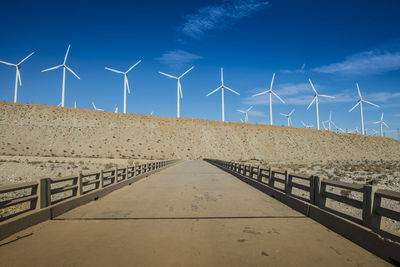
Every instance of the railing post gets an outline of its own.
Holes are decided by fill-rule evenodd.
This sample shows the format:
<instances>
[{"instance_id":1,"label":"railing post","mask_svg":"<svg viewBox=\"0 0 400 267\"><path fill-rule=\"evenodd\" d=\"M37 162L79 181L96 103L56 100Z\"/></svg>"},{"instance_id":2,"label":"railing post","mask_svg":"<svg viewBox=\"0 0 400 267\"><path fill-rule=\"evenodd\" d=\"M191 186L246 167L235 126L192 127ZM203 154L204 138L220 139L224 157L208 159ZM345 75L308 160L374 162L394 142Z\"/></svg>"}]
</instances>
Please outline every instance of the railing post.
<instances>
[{"instance_id":1,"label":"railing post","mask_svg":"<svg viewBox=\"0 0 400 267\"><path fill-rule=\"evenodd\" d=\"M81 171L78 176L78 180L77 183L78 187L77 194L79 196L83 195L83 175Z\"/></svg>"},{"instance_id":2,"label":"railing post","mask_svg":"<svg viewBox=\"0 0 400 267\"><path fill-rule=\"evenodd\" d=\"M316 205L317 205L321 208L324 208L326 205L326 198L323 193L324 193L326 189L326 185L323 183L323 179L322 177L314 176L314 185L315 193L314 193Z\"/></svg>"},{"instance_id":3,"label":"railing post","mask_svg":"<svg viewBox=\"0 0 400 267\"><path fill-rule=\"evenodd\" d=\"M104 182L103 177L103 170L104 169L100 170L99 178L98 189L102 189L104 185L103 182Z\"/></svg>"},{"instance_id":4,"label":"railing post","mask_svg":"<svg viewBox=\"0 0 400 267\"><path fill-rule=\"evenodd\" d=\"M380 196L375 194L375 192L379 189L377 186L371 185L364 185L363 190L363 212L362 217L363 221L363 225L371 228L374 230L378 230L381 228L382 218L380 215L375 212L377 207L381 206L382 201Z\"/></svg>"},{"instance_id":5,"label":"railing post","mask_svg":"<svg viewBox=\"0 0 400 267\"><path fill-rule=\"evenodd\" d=\"M315 185L314 176L310 176L310 193L309 191L310 197L310 203L316 205L317 205L316 201L315 192L316 192Z\"/></svg>"},{"instance_id":6,"label":"railing post","mask_svg":"<svg viewBox=\"0 0 400 267\"><path fill-rule=\"evenodd\" d=\"M114 184L118 183L118 169L116 166L114 169L115 174L114 172Z\"/></svg>"},{"instance_id":7,"label":"railing post","mask_svg":"<svg viewBox=\"0 0 400 267\"><path fill-rule=\"evenodd\" d=\"M39 189L39 195L38 193L39 200L37 205L35 206L39 209L44 208L50 206L51 202L51 191L50 193L51 187L51 179L49 178L43 178L39 180L39 185L38 183Z\"/></svg>"},{"instance_id":8,"label":"railing post","mask_svg":"<svg viewBox=\"0 0 400 267\"><path fill-rule=\"evenodd\" d=\"M262 171L260 170L262 170L260 166L258 168L257 176L257 180L260 182L262 182Z\"/></svg>"},{"instance_id":9,"label":"railing post","mask_svg":"<svg viewBox=\"0 0 400 267\"><path fill-rule=\"evenodd\" d=\"M125 171L125 180L128 180L128 168L130 167L126 166Z\"/></svg>"},{"instance_id":10,"label":"railing post","mask_svg":"<svg viewBox=\"0 0 400 267\"><path fill-rule=\"evenodd\" d=\"M284 176L285 174L285 193L289 195L292 193L292 176L288 174L288 172L286 169Z\"/></svg>"},{"instance_id":11,"label":"railing post","mask_svg":"<svg viewBox=\"0 0 400 267\"><path fill-rule=\"evenodd\" d=\"M274 187L274 171L273 173L272 168L269 168L269 186Z\"/></svg>"}]
</instances>

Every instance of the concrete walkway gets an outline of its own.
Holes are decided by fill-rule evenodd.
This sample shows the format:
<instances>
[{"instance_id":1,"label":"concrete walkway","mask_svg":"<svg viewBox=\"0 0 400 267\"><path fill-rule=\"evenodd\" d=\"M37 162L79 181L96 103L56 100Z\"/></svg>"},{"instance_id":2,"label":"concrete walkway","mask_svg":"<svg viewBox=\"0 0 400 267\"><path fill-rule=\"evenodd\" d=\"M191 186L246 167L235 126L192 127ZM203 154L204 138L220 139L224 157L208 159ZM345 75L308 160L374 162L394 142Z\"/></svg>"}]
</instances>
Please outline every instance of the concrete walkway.
<instances>
[{"instance_id":1,"label":"concrete walkway","mask_svg":"<svg viewBox=\"0 0 400 267\"><path fill-rule=\"evenodd\" d=\"M242 182L236 178L203 161L186 161L124 188L114 192L99 200L75 209L55 219L30 228L5 241L0 246L0 266L385 266L389 264L377 257L319 224ZM13 242L17 236L23 237Z\"/></svg>"}]
</instances>

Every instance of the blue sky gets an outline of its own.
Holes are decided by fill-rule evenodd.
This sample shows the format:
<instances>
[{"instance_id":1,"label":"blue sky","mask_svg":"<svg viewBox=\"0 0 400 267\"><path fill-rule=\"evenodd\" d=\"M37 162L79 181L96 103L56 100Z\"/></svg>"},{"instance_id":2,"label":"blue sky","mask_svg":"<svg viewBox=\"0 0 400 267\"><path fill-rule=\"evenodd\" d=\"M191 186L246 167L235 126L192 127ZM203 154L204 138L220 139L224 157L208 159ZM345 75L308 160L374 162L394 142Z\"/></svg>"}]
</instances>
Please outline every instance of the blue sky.
<instances>
[{"instance_id":1,"label":"blue sky","mask_svg":"<svg viewBox=\"0 0 400 267\"><path fill-rule=\"evenodd\" d=\"M356 81L358 82L364 98L377 104L382 108L365 105L364 115L366 128L378 130L378 126L371 123L380 119L381 111L385 112L385 120L390 127L386 136L398 137L396 131L400 124L400 1L388 1L273 1L129 1L24 1L4 1L0 3L2 14L0 18L0 60L16 63L35 50L35 55L22 64L22 86L19 90L18 102L57 105L61 100L62 70L41 73L43 69L61 64L68 45L71 44L67 65L80 76L80 81L68 72L66 82L66 106L72 107L76 99L78 107L91 109L91 101L95 102L97 107L110 111L117 105L122 111L123 101L123 76L104 70L105 66L124 71L141 59L141 63L127 75L132 91L127 100L127 112L172 117L176 116L176 81L160 75L158 71L179 75L191 66L196 67L182 79L183 97L181 104L181 117L221 120L221 93L205 96L220 85L220 67L224 68L226 85L239 92L240 96L226 92L225 107L226 121L239 121L242 115L235 110L255 106L249 114L249 123L269 123L269 115L266 98L252 96L269 86L272 74L276 73L274 89L285 101L286 105L274 100L274 125L286 125L286 119L279 114L295 109L292 119L295 127L302 127L301 121L315 126L315 107L305 110L314 95L307 79L312 79L319 93L333 95L335 99L320 100L320 120L327 120L331 110L334 122L343 129L360 127L359 110L347 112L357 101ZM0 63L0 101L13 101L15 69Z\"/></svg>"}]
</instances>

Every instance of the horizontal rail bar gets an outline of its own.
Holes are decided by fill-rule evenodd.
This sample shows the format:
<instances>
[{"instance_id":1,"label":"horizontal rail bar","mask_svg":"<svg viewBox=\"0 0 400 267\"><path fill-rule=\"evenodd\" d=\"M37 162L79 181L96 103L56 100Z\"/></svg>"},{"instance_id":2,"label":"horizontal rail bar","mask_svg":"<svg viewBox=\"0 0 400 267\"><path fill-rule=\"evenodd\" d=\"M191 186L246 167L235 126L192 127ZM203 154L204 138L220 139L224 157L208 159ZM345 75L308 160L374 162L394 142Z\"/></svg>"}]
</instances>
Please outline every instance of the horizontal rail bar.
<instances>
[{"instance_id":1,"label":"horizontal rail bar","mask_svg":"<svg viewBox=\"0 0 400 267\"><path fill-rule=\"evenodd\" d=\"M0 202L0 209L9 207L14 206L21 203L31 201L36 199L39 197L36 195L31 195L23 197L12 199L13 200L8 200Z\"/></svg>"},{"instance_id":2,"label":"horizontal rail bar","mask_svg":"<svg viewBox=\"0 0 400 267\"><path fill-rule=\"evenodd\" d=\"M78 185L74 184L75 185L70 185L66 186L53 189L51 189L51 195L56 194L67 191L72 190L78 188Z\"/></svg>"},{"instance_id":3,"label":"horizontal rail bar","mask_svg":"<svg viewBox=\"0 0 400 267\"><path fill-rule=\"evenodd\" d=\"M323 196L334 200L339 202L344 203L351 206L356 208L361 209L363 208L363 202L353 199L338 195L333 193L327 192L322 192Z\"/></svg>"},{"instance_id":4,"label":"horizontal rail bar","mask_svg":"<svg viewBox=\"0 0 400 267\"><path fill-rule=\"evenodd\" d=\"M382 189L378 189L375 194L384 198L393 200L398 201L400 201L400 192L391 191Z\"/></svg>"},{"instance_id":5,"label":"horizontal rail bar","mask_svg":"<svg viewBox=\"0 0 400 267\"><path fill-rule=\"evenodd\" d=\"M36 181L31 181L33 182L28 182L15 184L11 185L7 185L0 187L0 194L2 193L6 193L14 191L16 191L20 190L34 187L38 186L38 182Z\"/></svg>"},{"instance_id":6,"label":"horizontal rail bar","mask_svg":"<svg viewBox=\"0 0 400 267\"><path fill-rule=\"evenodd\" d=\"M321 182L324 184L337 187L344 188L342 189L347 189L355 191L362 192L363 190L364 185L359 184L349 183L338 181L325 179Z\"/></svg>"},{"instance_id":7,"label":"horizontal rail bar","mask_svg":"<svg viewBox=\"0 0 400 267\"><path fill-rule=\"evenodd\" d=\"M385 217L398 221L400 221L400 213L396 211L382 207L377 207L376 209L376 213L384 217Z\"/></svg>"}]
</instances>

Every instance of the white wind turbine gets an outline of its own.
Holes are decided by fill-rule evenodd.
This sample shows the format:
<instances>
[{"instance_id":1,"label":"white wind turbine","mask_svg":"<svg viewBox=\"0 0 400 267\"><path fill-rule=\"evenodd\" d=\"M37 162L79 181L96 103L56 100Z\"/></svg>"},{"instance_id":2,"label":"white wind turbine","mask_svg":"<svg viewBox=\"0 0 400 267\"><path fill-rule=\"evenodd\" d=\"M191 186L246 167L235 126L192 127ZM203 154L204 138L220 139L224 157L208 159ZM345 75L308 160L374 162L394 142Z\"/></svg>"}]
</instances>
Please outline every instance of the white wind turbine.
<instances>
[{"instance_id":1,"label":"white wind turbine","mask_svg":"<svg viewBox=\"0 0 400 267\"><path fill-rule=\"evenodd\" d=\"M302 120L301 122L302 124L305 128L309 129L313 127L313 125L309 125L305 124Z\"/></svg>"},{"instance_id":2,"label":"white wind turbine","mask_svg":"<svg viewBox=\"0 0 400 267\"><path fill-rule=\"evenodd\" d=\"M177 77L161 72L158 72L163 75L177 80L177 118L180 118L180 98L183 98L182 89L180 81L181 78L194 68L194 66L191 67L191 68L184 72L181 76Z\"/></svg>"},{"instance_id":3,"label":"white wind turbine","mask_svg":"<svg viewBox=\"0 0 400 267\"><path fill-rule=\"evenodd\" d=\"M272 107L272 94L276 97L283 103L285 103L272 89L274 81L275 75L275 73L273 73L272 80L271 79L270 89L260 93L253 95L253 97L256 96L268 93L269 94L269 98L270 114L270 125L273 125Z\"/></svg>"},{"instance_id":4,"label":"white wind turbine","mask_svg":"<svg viewBox=\"0 0 400 267\"><path fill-rule=\"evenodd\" d=\"M334 98L333 96L323 95L318 94L318 93L315 88L310 78L309 80L310 84L315 93L313 99L307 108L307 111L315 101L316 107L316 111L317 127L318 131L320 129L319 116L318 102L319 103L318 97L333 98Z\"/></svg>"},{"instance_id":5,"label":"white wind turbine","mask_svg":"<svg viewBox=\"0 0 400 267\"><path fill-rule=\"evenodd\" d=\"M236 110L239 112L244 114L245 116L244 122L247 123L248 121L248 113L253 107L252 105L251 107L244 111L245 110Z\"/></svg>"},{"instance_id":6,"label":"white wind turbine","mask_svg":"<svg viewBox=\"0 0 400 267\"><path fill-rule=\"evenodd\" d=\"M388 129L389 127L383 120L384 115L383 111L381 117L380 121L373 122L375 123L373 124L380 124L380 136L383 136L383 125L385 125Z\"/></svg>"},{"instance_id":7,"label":"white wind turbine","mask_svg":"<svg viewBox=\"0 0 400 267\"><path fill-rule=\"evenodd\" d=\"M333 124L332 120L331 111L330 113L329 120L323 121L323 123L329 122L328 123L329 127L328 125L328 130L331 131L331 124Z\"/></svg>"},{"instance_id":8,"label":"white wind turbine","mask_svg":"<svg viewBox=\"0 0 400 267\"><path fill-rule=\"evenodd\" d=\"M94 110L99 111L105 111L102 109L98 109L95 105L93 101L92 103L92 107L93 105Z\"/></svg>"},{"instance_id":9,"label":"white wind turbine","mask_svg":"<svg viewBox=\"0 0 400 267\"><path fill-rule=\"evenodd\" d=\"M360 91L358 83L356 83L357 88L360 99L358 100L356 105L348 111L350 112L355 109L358 105L360 105L360 109L361 123L361 134L365 134L364 128L363 111L362 103L364 102L368 104L372 105L376 107L380 107L379 106L371 102L367 101L363 99Z\"/></svg>"},{"instance_id":10,"label":"white wind turbine","mask_svg":"<svg viewBox=\"0 0 400 267\"><path fill-rule=\"evenodd\" d=\"M126 113L126 89L128 89L128 93L130 94L129 81L128 83L127 73L131 70L142 61L140 59L137 63L132 66L125 72L124 72L117 70L106 67L104 68L106 69L113 72L121 74L125 75L124 76L124 104L123 113Z\"/></svg>"},{"instance_id":11,"label":"white wind turbine","mask_svg":"<svg viewBox=\"0 0 400 267\"><path fill-rule=\"evenodd\" d=\"M224 85L223 76L223 68L221 68L221 86L216 89L205 96L208 96L216 92L221 89L222 99L222 119L223 123L225 121L224 104L224 89L226 89L238 95L240 95L240 94Z\"/></svg>"},{"instance_id":12,"label":"white wind turbine","mask_svg":"<svg viewBox=\"0 0 400 267\"><path fill-rule=\"evenodd\" d=\"M70 71L71 73L79 79L81 78L66 65L66 62L70 47L70 45L69 45L64 59L63 64L50 68L41 71L44 72L57 69L61 67L63 67L63 74L62 91L62 95L61 106L64 107L65 91L65 80L66 70Z\"/></svg>"},{"instance_id":13,"label":"white wind turbine","mask_svg":"<svg viewBox=\"0 0 400 267\"><path fill-rule=\"evenodd\" d=\"M291 123L292 125L291 116L295 110L294 108L289 114L286 114L280 113L281 115L286 117L287 119L288 127L290 127Z\"/></svg>"},{"instance_id":14,"label":"white wind turbine","mask_svg":"<svg viewBox=\"0 0 400 267\"><path fill-rule=\"evenodd\" d=\"M12 66L16 67L16 77L15 82L14 99L14 103L18 102L17 101L18 83L18 81L21 87L22 85L20 71L21 67L20 65L26 60L34 54L34 52L33 52L30 54L18 63L16 64L6 62L2 61L0 61L0 63L1 63Z\"/></svg>"},{"instance_id":15,"label":"white wind turbine","mask_svg":"<svg viewBox=\"0 0 400 267\"><path fill-rule=\"evenodd\" d=\"M116 106L114 112L114 113L118 113L118 106Z\"/></svg>"}]
</instances>

